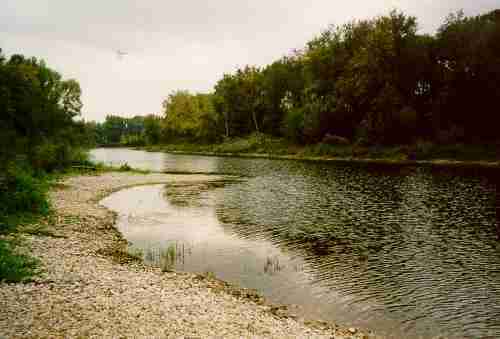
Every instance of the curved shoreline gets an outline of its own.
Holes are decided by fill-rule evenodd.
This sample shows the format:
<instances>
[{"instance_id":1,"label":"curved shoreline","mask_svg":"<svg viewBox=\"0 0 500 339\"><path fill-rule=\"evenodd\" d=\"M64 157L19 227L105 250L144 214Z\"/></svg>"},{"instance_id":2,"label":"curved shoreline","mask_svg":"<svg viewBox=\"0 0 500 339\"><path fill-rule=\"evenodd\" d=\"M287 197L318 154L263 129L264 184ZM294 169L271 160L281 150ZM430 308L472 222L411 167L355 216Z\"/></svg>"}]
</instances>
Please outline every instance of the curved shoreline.
<instances>
[{"instance_id":1,"label":"curved shoreline","mask_svg":"<svg viewBox=\"0 0 500 339\"><path fill-rule=\"evenodd\" d=\"M452 160L446 159L420 160L386 159L382 158L354 158L332 157L318 156L282 155L267 153L227 153L195 151L189 152L185 151L165 150L158 150L139 147L134 149L150 152L156 152L176 154L224 157L257 158L280 160L289 160L315 162L338 163L348 163L368 164L381 165L404 166L418 166L441 167L468 168L500 169L500 161L485 161L487 160L475 161Z\"/></svg>"},{"instance_id":2,"label":"curved shoreline","mask_svg":"<svg viewBox=\"0 0 500 339\"><path fill-rule=\"evenodd\" d=\"M115 191L136 185L217 180L219 176L201 175L173 175L156 173L144 174L108 172L97 176L83 175L67 178L50 192L50 197L55 211L54 222L49 227L56 237L25 235L31 244L33 254L41 260L44 273L32 282L24 284L0 284L0 337L149 337L260 337L369 338L379 338L372 334L366 334L354 329L342 329L335 325L321 322L308 322L291 316L280 306L267 304L262 297L251 291L232 286L222 281L184 272L163 272L158 268L149 267L126 256L125 250L127 243L115 226L116 214L102 206L98 205L99 200Z\"/></svg>"}]
</instances>

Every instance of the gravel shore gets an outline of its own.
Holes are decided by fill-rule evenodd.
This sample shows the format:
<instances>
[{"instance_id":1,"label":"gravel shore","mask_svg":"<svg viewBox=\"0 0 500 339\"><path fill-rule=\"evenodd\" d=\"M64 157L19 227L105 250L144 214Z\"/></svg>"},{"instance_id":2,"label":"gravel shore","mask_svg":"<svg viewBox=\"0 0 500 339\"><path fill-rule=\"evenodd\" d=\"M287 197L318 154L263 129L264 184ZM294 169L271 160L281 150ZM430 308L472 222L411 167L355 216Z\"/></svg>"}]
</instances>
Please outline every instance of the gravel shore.
<instances>
[{"instance_id":1,"label":"gravel shore","mask_svg":"<svg viewBox=\"0 0 500 339\"><path fill-rule=\"evenodd\" d=\"M229 291L228 284L189 273L175 272L163 272L159 269L145 266L137 261L129 260L124 251L126 243L114 226L115 218L114 213L98 205L98 200L113 191L129 186L154 183L205 181L220 179L219 177L203 175L138 174L125 172L110 172L100 175L83 175L66 178L49 193L55 214L45 235L23 235L31 245L33 255L40 259L43 273L32 282L21 284L0 283L0 338L28 337L32 338L49 337L57 338L76 337L119 338L151 337L200 338L241 338L375 338L353 329L343 329L333 325L317 323L306 323L288 316L249 293Z\"/></svg>"}]
</instances>

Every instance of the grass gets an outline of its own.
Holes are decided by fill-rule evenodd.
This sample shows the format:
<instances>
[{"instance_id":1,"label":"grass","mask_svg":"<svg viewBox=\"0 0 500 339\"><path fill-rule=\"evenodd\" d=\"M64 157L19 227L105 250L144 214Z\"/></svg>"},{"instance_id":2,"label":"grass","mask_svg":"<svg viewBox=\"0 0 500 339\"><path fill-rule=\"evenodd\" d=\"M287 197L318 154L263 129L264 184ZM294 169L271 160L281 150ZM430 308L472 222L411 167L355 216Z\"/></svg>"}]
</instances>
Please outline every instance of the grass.
<instances>
[{"instance_id":1,"label":"grass","mask_svg":"<svg viewBox=\"0 0 500 339\"><path fill-rule=\"evenodd\" d=\"M163 272L167 272L172 270L173 269L178 258L179 253L178 252L177 245L176 243L174 244L170 244L167 248L162 250L160 253L160 266Z\"/></svg>"},{"instance_id":2,"label":"grass","mask_svg":"<svg viewBox=\"0 0 500 339\"><path fill-rule=\"evenodd\" d=\"M497 145L485 145L455 144L443 145L422 141L407 145L372 145L368 146L352 144L348 145L334 145L321 143L308 145L299 145L291 143L285 139L261 134L253 134L244 138L233 138L217 144L185 143L187 142L148 146L144 149L151 151L176 152L197 154L249 156L276 157L287 157L297 159L329 159L333 158L342 159L372 159L396 161L417 160L444 160L472 162L485 161L500 161L500 156Z\"/></svg>"},{"instance_id":3,"label":"grass","mask_svg":"<svg viewBox=\"0 0 500 339\"><path fill-rule=\"evenodd\" d=\"M191 143L188 142L163 145L154 145L145 147L145 149L153 151L173 151L191 153L201 152L204 153L210 153L247 154L262 154L266 153L279 154L288 154L294 150L295 146L291 145L281 138L277 138L262 134L253 134L244 138L236 138L228 139L224 142L215 144Z\"/></svg>"}]
</instances>

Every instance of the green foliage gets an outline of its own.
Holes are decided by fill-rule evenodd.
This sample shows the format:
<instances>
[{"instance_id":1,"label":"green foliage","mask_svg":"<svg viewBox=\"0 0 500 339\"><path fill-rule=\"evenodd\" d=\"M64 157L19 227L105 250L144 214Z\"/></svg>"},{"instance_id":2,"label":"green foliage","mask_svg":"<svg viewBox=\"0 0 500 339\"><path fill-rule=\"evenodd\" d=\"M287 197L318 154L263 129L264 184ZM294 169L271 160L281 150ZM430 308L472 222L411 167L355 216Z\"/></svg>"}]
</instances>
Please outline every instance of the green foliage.
<instances>
[{"instance_id":1,"label":"green foliage","mask_svg":"<svg viewBox=\"0 0 500 339\"><path fill-rule=\"evenodd\" d=\"M63 80L60 74L48 67L43 61L17 54L7 58L3 56L0 49L0 123L2 127L0 134L0 234L19 232L20 225L33 222L42 215L48 215L49 205L47 195L49 181L46 173L65 169L74 164L88 162L86 153L82 147L90 145L89 131L84 123L75 119L80 113L82 106L80 99L81 91L79 84L74 79ZM9 282L22 281L32 274L37 261L25 254L19 253L20 249L11 241L0 240L0 280Z\"/></svg>"},{"instance_id":2,"label":"green foliage","mask_svg":"<svg viewBox=\"0 0 500 339\"><path fill-rule=\"evenodd\" d=\"M180 255L180 253L178 253L177 243L174 243L169 245L166 249L162 249L160 253L160 266L163 272L165 272L169 271L173 269Z\"/></svg>"},{"instance_id":3,"label":"green foliage","mask_svg":"<svg viewBox=\"0 0 500 339\"><path fill-rule=\"evenodd\" d=\"M88 141L86 145L114 146L116 145L136 147L160 143L162 136L162 119L158 116L153 115L141 116L137 116L130 118L121 117L116 115L107 115L104 123L88 122L84 123L82 134L84 139Z\"/></svg>"},{"instance_id":4,"label":"green foliage","mask_svg":"<svg viewBox=\"0 0 500 339\"><path fill-rule=\"evenodd\" d=\"M500 47L500 10L473 17L467 17L460 13L450 15L435 35L418 34L416 18L395 10L385 15L330 27L306 43L305 47L264 67L245 66L229 74L225 74L215 85L213 93L195 94L184 91L173 91L163 102L163 117L134 118L128 119L109 115L104 124L90 127L99 138L99 144L148 145L162 143L197 143L207 145L225 140L223 147L252 150L261 147L247 141L262 133L276 137L285 137L289 142L308 145L320 143L329 135L347 139L360 147L410 145L421 139L440 145L499 143L500 137L498 132L496 102L500 95ZM28 139L18 138L19 145L25 145ZM325 153L326 146L318 146L318 153Z\"/></svg>"},{"instance_id":5,"label":"green foliage","mask_svg":"<svg viewBox=\"0 0 500 339\"><path fill-rule=\"evenodd\" d=\"M126 163L122 165L119 167L120 172L121 171L130 171L133 169L127 164L129 163Z\"/></svg>"},{"instance_id":6,"label":"green foliage","mask_svg":"<svg viewBox=\"0 0 500 339\"><path fill-rule=\"evenodd\" d=\"M161 122L161 118L153 115L150 115L145 117L144 122L144 137L147 144L157 144L160 142L161 138L162 129Z\"/></svg>"},{"instance_id":7,"label":"green foliage","mask_svg":"<svg viewBox=\"0 0 500 339\"><path fill-rule=\"evenodd\" d=\"M223 133L226 137L242 136L261 131L276 135L283 135L295 142L318 143L326 134L342 136L363 144L398 144L411 143L418 138L450 143L467 140L475 143L483 138L498 141L494 113L495 101L499 96L500 69L498 65L500 32L500 14L499 10L473 18L467 18L460 14L450 16L435 36L417 34L417 20L398 11L369 20L355 21L339 27L331 27L306 44L306 48L261 69L247 66L223 77L215 86L214 107L224 121Z\"/></svg>"},{"instance_id":8,"label":"green foliage","mask_svg":"<svg viewBox=\"0 0 500 339\"><path fill-rule=\"evenodd\" d=\"M451 14L440 28L437 36L438 42L435 53L440 72L435 75L439 88L436 98L440 102L439 109L439 115L433 116L433 124L438 127L438 131L460 128L464 131L463 140L472 141L498 140L498 129L495 122L497 118L497 100L500 96L500 65L498 61L500 57L500 10L496 10L489 13L474 17L465 17L463 13Z\"/></svg>"},{"instance_id":9,"label":"green foliage","mask_svg":"<svg viewBox=\"0 0 500 339\"><path fill-rule=\"evenodd\" d=\"M120 145L127 146L131 146L136 147L143 146L147 145L145 136L142 134L125 134L121 136L120 141Z\"/></svg>"},{"instance_id":10,"label":"green foliage","mask_svg":"<svg viewBox=\"0 0 500 339\"><path fill-rule=\"evenodd\" d=\"M24 281L36 273L35 269L38 264L38 260L26 254L20 253L19 252L12 243L4 239L0 239L0 282L19 282Z\"/></svg>"},{"instance_id":11,"label":"green foliage","mask_svg":"<svg viewBox=\"0 0 500 339\"><path fill-rule=\"evenodd\" d=\"M34 147L31 157L32 157L31 163L33 168L46 172L63 171L72 165L84 165L89 163L87 150L79 147L61 143L45 142Z\"/></svg>"},{"instance_id":12,"label":"green foliage","mask_svg":"<svg viewBox=\"0 0 500 339\"><path fill-rule=\"evenodd\" d=\"M215 112L213 95L209 94L192 94L187 91L177 91L170 94L163 102L164 113L163 130L165 140L171 140L177 138L182 138L192 140L201 140L211 142L216 141L219 128L219 117Z\"/></svg>"},{"instance_id":13,"label":"green foliage","mask_svg":"<svg viewBox=\"0 0 500 339\"><path fill-rule=\"evenodd\" d=\"M42 176L35 177L31 169L12 165L8 167L5 178L0 184L0 233L3 233L14 230L17 223L21 220L29 218L30 215L46 215L49 211L49 206L47 198L48 184L47 180Z\"/></svg>"},{"instance_id":14,"label":"green foliage","mask_svg":"<svg viewBox=\"0 0 500 339\"><path fill-rule=\"evenodd\" d=\"M7 59L2 56L0 50L0 112L0 122L3 128L0 134L0 168L5 171L6 165L21 158L28 162L36 170L43 170L48 171L65 166L72 161L71 156L73 148L82 146L85 132L84 125L74 119L80 112L82 105L80 100L81 90L79 84L74 79L63 80L60 74L51 69L42 61L16 54Z\"/></svg>"},{"instance_id":15,"label":"green foliage","mask_svg":"<svg viewBox=\"0 0 500 339\"><path fill-rule=\"evenodd\" d=\"M287 112L284 118L283 123L283 127L284 135L288 138L294 142L299 142L303 141L304 119L304 114L301 108L290 108Z\"/></svg>"}]
</instances>

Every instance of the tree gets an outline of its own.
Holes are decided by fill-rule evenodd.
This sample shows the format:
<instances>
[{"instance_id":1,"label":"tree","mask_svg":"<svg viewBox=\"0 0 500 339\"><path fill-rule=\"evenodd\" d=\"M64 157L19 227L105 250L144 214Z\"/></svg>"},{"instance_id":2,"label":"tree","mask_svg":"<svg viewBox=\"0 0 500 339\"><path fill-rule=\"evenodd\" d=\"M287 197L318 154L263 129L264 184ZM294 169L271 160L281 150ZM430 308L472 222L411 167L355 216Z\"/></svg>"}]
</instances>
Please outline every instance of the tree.
<instances>
[{"instance_id":1,"label":"tree","mask_svg":"<svg viewBox=\"0 0 500 339\"><path fill-rule=\"evenodd\" d=\"M217 137L219 129L219 118L214 106L214 98L212 94L192 94L187 91L177 91L170 94L163 102L164 113L163 130L169 139L175 138L188 139L202 141L214 141Z\"/></svg>"},{"instance_id":2,"label":"tree","mask_svg":"<svg viewBox=\"0 0 500 339\"><path fill-rule=\"evenodd\" d=\"M439 78L440 86L435 109L438 114L434 118L435 123L440 130L461 129L463 137L471 141L484 141L498 138L498 132L496 126L491 123L497 119L496 101L500 96L500 65L498 61L500 57L500 10L496 10L486 14L473 17L465 17L462 12L450 15L439 29L437 36L437 62L439 66ZM453 136L454 140L460 136Z\"/></svg>"},{"instance_id":3,"label":"tree","mask_svg":"<svg viewBox=\"0 0 500 339\"><path fill-rule=\"evenodd\" d=\"M160 142L161 132L161 118L157 116L153 115L149 115L144 118L144 133L148 144L157 144Z\"/></svg>"},{"instance_id":4,"label":"tree","mask_svg":"<svg viewBox=\"0 0 500 339\"><path fill-rule=\"evenodd\" d=\"M82 105L80 99L81 91L78 83L74 80L63 80L60 74L48 67L44 61L40 61L35 58L27 58L19 54L14 54L8 59L0 55L0 119L3 129L0 133L0 155L3 165L22 159L37 169L50 170L71 161L72 149L80 148L82 141L79 137L82 126L74 118L79 115Z\"/></svg>"}]
</instances>

